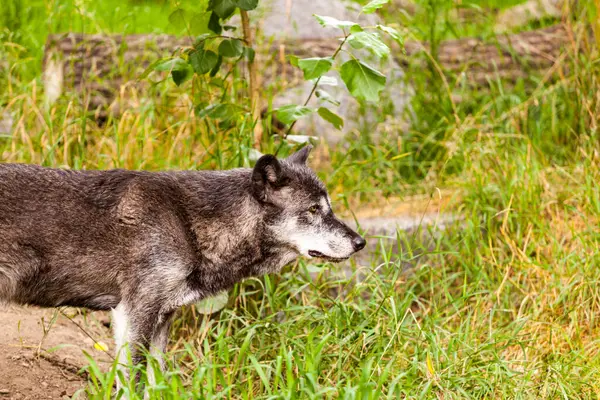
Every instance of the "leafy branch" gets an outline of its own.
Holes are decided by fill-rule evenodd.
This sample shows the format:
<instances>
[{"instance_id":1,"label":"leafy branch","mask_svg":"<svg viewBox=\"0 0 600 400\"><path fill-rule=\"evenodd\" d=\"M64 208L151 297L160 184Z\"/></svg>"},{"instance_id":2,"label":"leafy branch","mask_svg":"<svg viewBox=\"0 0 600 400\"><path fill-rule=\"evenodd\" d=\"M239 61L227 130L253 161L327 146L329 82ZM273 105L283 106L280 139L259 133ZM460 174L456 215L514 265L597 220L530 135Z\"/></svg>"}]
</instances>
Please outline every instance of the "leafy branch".
<instances>
[{"instance_id":1,"label":"leafy branch","mask_svg":"<svg viewBox=\"0 0 600 400\"><path fill-rule=\"evenodd\" d=\"M353 21L345 21L326 16L314 15L318 22L324 27L332 27L340 29L343 34L340 44L331 57L298 59L294 56L290 57L292 65L299 67L303 71L305 80L316 79L314 84L305 102L301 105L291 105L281 107L275 110L276 115L279 120L289 125L277 150L279 151L299 119L316 112L325 120L330 123L337 129L342 129L344 122L341 117L325 107L314 109L307 106L316 91L324 75L332 69L333 63L346 44L355 49L366 49L379 59L386 59L390 53L389 47L380 39L378 32L383 32L403 46L403 41L399 33L393 28L382 25L377 25L373 27L363 27ZM352 59L342 64L339 69L340 75L351 95L360 100L371 102L379 101L379 95L386 83L386 77L380 72L350 53ZM372 13L386 4L390 0L373 0L362 8L362 13ZM330 97L325 97L328 102L336 104Z\"/></svg>"},{"instance_id":2,"label":"leafy branch","mask_svg":"<svg viewBox=\"0 0 600 400\"><path fill-rule=\"evenodd\" d=\"M347 40L350 35L345 35L339 46L335 51L330 60L324 59L314 59L316 64L312 70L312 74L317 74L322 70L329 70L334 60L342 49ZM303 105L303 108L307 106L315 92L323 76L321 73L317 78L308 96ZM288 129L283 136L282 140L275 152L276 156L285 142L285 139L289 136L298 120L298 119L293 120ZM303 71L308 71L309 67L313 65L312 61L310 64L304 63L304 67ZM322 118L333 120L335 120L336 115L332 113L333 114ZM338 117L340 120L335 122L343 127L343 120ZM299 67L300 60L295 60L295 65ZM319 67L319 62L323 62L323 66ZM311 60L309 59L301 60L302 61ZM312 76L309 71L309 76ZM305 79L307 78L305 72Z\"/></svg>"},{"instance_id":3,"label":"leafy branch","mask_svg":"<svg viewBox=\"0 0 600 400\"><path fill-rule=\"evenodd\" d=\"M215 82L220 82L223 92L220 103L206 103L202 99L196 108L199 116L231 121L249 113L252 119L254 146L259 147L262 140L262 133L260 91L253 39L250 25L249 12L258 6L258 0L210 0L206 11L209 15L207 28L215 34L206 33L197 37L191 47L183 50L179 55L157 61L151 65L141 78L146 77L152 70L169 71L173 80L178 86L189 80L195 75L206 75ZM351 95L360 101L376 102L386 83L386 76L344 48L349 46L353 49L365 49L378 59L385 59L390 55L390 49L380 38L379 33L385 33L402 46L402 39L398 32L390 27L382 25L363 27L356 22L339 20L328 16L313 15L323 27L333 27L341 30L340 43L331 57L316 57L299 59L295 56L290 57L291 64L301 69L306 81L315 81L303 105L292 104L277 108L274 112L278 120L288 126L277 149L277 153L287 141L298 120L315 112L337 129L343 129L344 120L324 105L314 108L307 106L315 94L323 101L337 106L341 104L319 86L325 83L336 84L336 79L325 75L333 69L337 69L343 82ZM225 61L230 59L234 65L243 59L247 61L249 76L248 86L249 92L249 108L224 101L227 97L227 88L225 83L229 73L221 78L216 77ZM241 15L243 38L223 34L224 30L229 31L236 30L233 26L223 25L237 10ZM373 0L362 8L361 13L372 13L390 1L388 0ZM333 64L343 50L348 53L351 59L345 62L338 68ZM174 20L184 20L184 13L179 9L172 14Z\"/></svg>"},{"instance_id":4,"label":"leafy branch","mask_svg":"<svg viewBox=\"0 0 600 400\"><path fill-rule=\"evenodd\" d=\"M251 112L252 116L254 131L254 143L256 147L260 146L262 138L262 125L260 121L260 95L257 71L255 62L254 61L254 57L248 60L250 99ZM253 42L248 13L248 11L242 9L240 12L244 38L246 45L250 48L252 48Z\"/></svg>"}]
</instances>

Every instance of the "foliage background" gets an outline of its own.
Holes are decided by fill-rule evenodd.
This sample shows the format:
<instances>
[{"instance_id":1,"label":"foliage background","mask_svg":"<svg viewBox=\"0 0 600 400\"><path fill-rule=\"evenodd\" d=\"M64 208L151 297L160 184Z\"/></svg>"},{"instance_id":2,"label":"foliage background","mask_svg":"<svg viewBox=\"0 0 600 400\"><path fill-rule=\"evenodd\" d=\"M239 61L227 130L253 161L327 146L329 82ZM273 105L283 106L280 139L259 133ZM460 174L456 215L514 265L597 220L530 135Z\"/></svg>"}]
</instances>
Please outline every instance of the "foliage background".
<instances>
[{"instance_id":1,"label":"foliage background","mask_svg":"<svg viewBox=\"0 0 600 400\"><path fill-rule=\"evenodd\" d=\"M596 398L600 396L598 349L600 288L598 219L600 212L598 133L599 97L598 49L574 41L561 62L559 76L532 76L512 87L495 80L486 91L465 87L450 79L450 92L463 100L455 103L440 79L428 69L406 71L415 90L413 123L407 133L390 128L384 140L373 142L370 130L354 132L341 146L320 145L312 162L330 190L338 213L348 216L389 203L445 204L443 211L461 215L460 220L432 240L418 232L397 232L398 247L378 236L369 239L380 244L372 262L356 261L349 275L333 265L314 265L302 259L279 275L249 280L233 289L227 308L212 316L198 315L193 307L186 308L173 327L169 369L150 392L156 398L453 398ZM73 96L48 107L44 104L40 73L45 36L50 32L183 33L169 22L168 16L179 4L168 1L143 2L105 1L12 0L0 9L0 108L14 120L11 132L0 137L0 155L3 162L29 162L73 168L227 168L251 165L251 130L247 120L235 121L225 129L210 118L200 120L189 114L195 104L186 91L167 80L157 86L162 98L145 101L104 125L97 125ZM384 11L385 22L398 24L409 38L439 40L470 35L491 37L494 14L486 10L505 7L517 2L454 3L447 0L423 0L419 12L412 17L398 11ZM115 369L104 372L90 359L88 393L91 398L110 398ZM589 24L596 29L598 11L593 3L579 1L564 19L568 25ZM453 9L477 9L485 18L459 24L453 20ZM260 150L272 151L277 143L268 134ZM207 4L201 1L184 5L201 14ZM551 19L521 29L525 30L557 22ZM237 92L230 91L231 102L240 101Z\"/></svg>"}]
</instances>

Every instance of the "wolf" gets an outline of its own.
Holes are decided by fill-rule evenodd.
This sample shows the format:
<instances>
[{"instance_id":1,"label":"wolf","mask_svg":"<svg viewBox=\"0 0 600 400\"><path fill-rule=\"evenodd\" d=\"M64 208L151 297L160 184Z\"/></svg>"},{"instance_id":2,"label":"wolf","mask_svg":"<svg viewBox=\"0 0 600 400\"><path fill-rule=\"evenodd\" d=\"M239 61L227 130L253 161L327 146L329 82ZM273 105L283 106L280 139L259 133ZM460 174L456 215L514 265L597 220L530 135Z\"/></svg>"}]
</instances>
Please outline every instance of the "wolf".
<instances>
[{"instance_id":1,"label":"wolf","mask_svg":"<svg viewBox=\"0 0 600 400\"><path fill-rule=\"evenodd\" d=\"M284 159L264 154L252 169L242 168L223 171L182 171L150 172L125 170L81 171L48 168L23 164L0 164L0 301L48 307L72 306L98 310L112 310L117 356L125 375L128 369L122 363L125 344L129 345L131 361L135 364L142 363L146 351L156 356L162 369L171 319L179 308L226 289L245 278L277 272L300 256L338 262L365 248L365 239L334 216L326 187L306 164L311 148L307 146Z\"/></svg>"}]
</instances>

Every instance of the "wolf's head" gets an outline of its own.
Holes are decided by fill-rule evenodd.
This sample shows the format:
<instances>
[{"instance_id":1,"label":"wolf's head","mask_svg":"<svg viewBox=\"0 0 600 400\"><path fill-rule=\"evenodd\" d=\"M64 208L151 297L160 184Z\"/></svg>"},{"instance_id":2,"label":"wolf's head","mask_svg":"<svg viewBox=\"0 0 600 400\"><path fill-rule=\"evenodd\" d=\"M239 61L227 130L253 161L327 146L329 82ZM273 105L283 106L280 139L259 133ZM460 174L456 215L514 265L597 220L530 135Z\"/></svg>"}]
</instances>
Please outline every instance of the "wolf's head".
<instances>
[{"instance_id":1,"label":"wolf's head","mask_svg":"<svg viewBox=\"0 0 600 400\"><path fill-rule=\"evenodd\" d=\"M331 208L330 200L324 185L306 164L311 146L307 146L285 159L278 160L274 155L266 155L261 157L254 168L252 175L254 196L266 207L266 224L274 240L307 257L316 257L335 262L349 258L352 254L364 248L366 243L364 239L335 216Z\"/></svg>"}]
</instances>

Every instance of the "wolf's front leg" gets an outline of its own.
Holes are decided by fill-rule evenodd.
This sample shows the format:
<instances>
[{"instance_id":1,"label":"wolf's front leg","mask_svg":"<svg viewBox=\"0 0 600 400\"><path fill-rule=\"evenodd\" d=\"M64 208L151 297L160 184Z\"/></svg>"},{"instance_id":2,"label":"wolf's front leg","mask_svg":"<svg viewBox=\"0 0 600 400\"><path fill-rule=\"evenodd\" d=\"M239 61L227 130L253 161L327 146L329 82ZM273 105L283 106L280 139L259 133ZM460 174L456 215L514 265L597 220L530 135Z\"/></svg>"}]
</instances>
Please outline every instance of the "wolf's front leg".
<instances>
[{"instance_id":1,"label":"wolf's front leg","mask_svg":"<svg viewBox=\"0 0 600 400\"><path fill-rule=\"evenodd\" d=\"M128 370L127 345L129 342L129 337L130 325L129 316L125 303L120 303L116 308L112 310L112 325L115 341L115 357L117 364L117 371L122 375L123 383L118 375L117 377L117 394L121 388L123 384L128 378Z\"/></svg>"},{"instance_id":2,"label":"wolf's front leg","mask_svg":"<svg viewBox=\"0 0 600 400\"><path fill-rule=\"evenodd\" d=\"M166 347L171 318L172 314L164 315L150 305L134 307L122 302L112 311L113 319L113 327L116 345L116 357L118 365L118 370L123 379L117 379L117 392L121 389L123 384L129 380L129 360L127 356L128 350L132 362L133 367L143 362L145 356L144 351L149 351L159 359L159 363L162 369L164 363L162 356ZM150 366L147 370L149 383L153 385L154 375ZM140 379L136 376L136 382Z\"/></svg>"}]
</instances>

